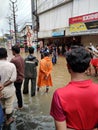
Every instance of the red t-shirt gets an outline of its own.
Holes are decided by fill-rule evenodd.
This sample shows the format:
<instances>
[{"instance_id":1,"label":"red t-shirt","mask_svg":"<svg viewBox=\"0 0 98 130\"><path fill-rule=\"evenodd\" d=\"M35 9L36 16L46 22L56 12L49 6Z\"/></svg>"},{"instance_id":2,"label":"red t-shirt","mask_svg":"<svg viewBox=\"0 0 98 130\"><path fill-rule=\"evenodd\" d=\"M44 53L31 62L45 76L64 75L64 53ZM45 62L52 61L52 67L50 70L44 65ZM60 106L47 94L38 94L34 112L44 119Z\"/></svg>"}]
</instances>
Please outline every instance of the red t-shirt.
<instances>
[{"instance_id":1,"label":"red t-shirt","mask_svg":"<svg viewBox=\"0 0 98 130\"><path fill-rule=\"evenodd\" d=\"M93 66L98 68L98 58L95 58L91 60L91 63Z\"/></svg>"},{"instance_id":2,"label":"red t-shirt","mask_svg":"<svg viewBox=\"0 0 98 130\"><path fill-rule=\"evenodd\" d=\"M84 81L73 81L71 82L65 87L57 89L54 94L53 97L52 101L50 114L54 117L54 119L58 121L62 121L66 120L67 126L69 128L71 128L77 130L92 130L92 129L97 127L98 123L98 84L93 83L91 80L86 80Z\"/></svg>"}]
</instances>

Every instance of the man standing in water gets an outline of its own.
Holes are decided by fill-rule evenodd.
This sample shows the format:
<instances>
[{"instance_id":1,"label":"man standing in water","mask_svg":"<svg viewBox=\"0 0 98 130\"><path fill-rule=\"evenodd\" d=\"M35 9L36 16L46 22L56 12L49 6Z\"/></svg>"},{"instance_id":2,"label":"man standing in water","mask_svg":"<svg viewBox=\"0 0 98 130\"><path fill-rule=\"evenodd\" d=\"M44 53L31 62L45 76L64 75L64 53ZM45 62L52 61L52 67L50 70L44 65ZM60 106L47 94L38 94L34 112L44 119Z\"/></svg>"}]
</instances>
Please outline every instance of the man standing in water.
<instances>
[{"instance_id":1,"label":"man standing in water","mask_svg":"<svg viewBox=\"0 0 98 130\"><path fill-rule=\"evenodd\" d=\"M20 55L20 48L19 47L15 45L16 46L12 46L12 52L15 57L13 58L12 58L11 62L15 64L17 71L17 78L15 82L14 83L16 90L16 95L18 102L18 109L22 109L23 105L23 103L21 89L22 84L24 76L24 60Z\"/></svg>"},{"instance_id":2,"label":"man standing in water","mask_svg":"<svg viewBox=\"0 0 98 130\"><path fill-rule=\"evenodd\" d=\"M79 130L90 130L97 129L98 127L98 84L93 83L92 80L86 78L85 72L89 66L89 65L91 58L90 54L86 51L84 47L77 47L73 49L72 49L66 53L66 57L67 65L68 70L71 76L71 80L65 87L57 89L54 93L52 101L50 114L52 115L55 121L56 130Z\"/></svg>"},{"instance_id":3,"label":"man standing in water","mask_svg":"<svg viewBox=\"0 0 98 130\"><path fill-rule=\"evenodd\" d=\"M4 113L6 117L6 125L8 125L14 121L14 118L12 117L13 111L13 105L15 98L15 91L14 82L16 79L16 74L17 76L16 69L15 65L7 61L7 50L4 48L0 48L0 95L1 99L0 99ZM2 113L0 113L0 116L2 116ZM0 120L2 120L1 118Z\"/></svg>"},{"instance_id":4,"label":"man standing in water","mask_svg":"<svg viewBox=\"0 0 98 130\"><path fill-rule=\"evenodd\" d=\"M29 50L29 54L25 60L25 64L24 75L25 79L24 79L23 94L28 94L29 90L29 80L31 80L31 96L35 96L36 90L36 85L37 71L38 61L36 57L32 55L34 54L34 48L33 47L29 47L28 52Z\"/></svg>"},{"instance_id":5,"label":"man standing in water","mask_svg":"<svg viewBox=\"0 0 98 130\"><path fill-rule=\"evenodd\" d=\"M51 75L52 69L52 62L49 56L49 50L45 50L47 51L44 51L44 57L45 58L41 59L39 69L38 82L37 86L38 85L37 91L38 90L39 92L39 88L44 87L46 87L46 93L48 93L50 85L51 87L52 85L52 79Z\"/></svg>"}]
</instances>

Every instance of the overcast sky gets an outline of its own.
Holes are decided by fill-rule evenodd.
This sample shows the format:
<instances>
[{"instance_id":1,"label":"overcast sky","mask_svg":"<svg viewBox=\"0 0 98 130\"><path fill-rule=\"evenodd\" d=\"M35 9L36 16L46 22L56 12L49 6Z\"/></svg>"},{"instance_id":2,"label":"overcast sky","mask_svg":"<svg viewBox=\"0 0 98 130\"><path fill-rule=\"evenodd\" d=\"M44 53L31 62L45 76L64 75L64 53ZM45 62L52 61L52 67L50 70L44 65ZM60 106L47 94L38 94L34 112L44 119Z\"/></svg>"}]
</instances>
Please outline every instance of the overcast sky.
<instances>
[{"instance_id":1,"label":"overcast sky","mask_svg":"<svg viewBox=\"0 0 98 130\"><path fill-rule=\"evenodd\" d=\"M26 22L31 22L31 0L17 0L17 1L17 2L15 3L15 7L19 10L16 11L16 24L18 24L18 28L20 29L24 24ZM11 16L13 19L13 16L12 7L11 8L10 5L12 6L12 3L11 4L10 0L6 0L0 0L0 36L4 34L9 32L9 22L7 18L7 17ZM10 22L12 23L11 30L13 30L13 20ZM16 1L16 0L11 0L12 1L14 2ZM16 6L17 4L17 8Z\"/></svg>"}]
</instances>

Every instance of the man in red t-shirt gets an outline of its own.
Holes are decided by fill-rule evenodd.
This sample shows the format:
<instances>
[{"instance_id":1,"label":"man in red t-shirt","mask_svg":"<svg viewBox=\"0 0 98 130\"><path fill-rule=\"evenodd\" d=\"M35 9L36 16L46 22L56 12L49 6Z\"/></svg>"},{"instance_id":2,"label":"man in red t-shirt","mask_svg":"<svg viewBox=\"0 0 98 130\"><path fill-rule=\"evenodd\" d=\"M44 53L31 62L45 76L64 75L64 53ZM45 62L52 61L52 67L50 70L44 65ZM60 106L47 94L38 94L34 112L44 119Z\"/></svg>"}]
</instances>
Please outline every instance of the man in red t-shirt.
<instances>
[{"instance_id":1,"label":"man in red t-shirt","mask_svg":"<svg viewBox=\"0 0 98 130\"><path fill-rule=\"evenodd\" d=\"M51 106L50 115L53 116L53 117L55 121L56 130L67 130L71 129L78 130L97 130L98 124L98 84L93 83L92 80L86 78L85 72L89 66L89 65L91 58L90 54L86 51L84 47L80 47L80 46L73 49L72 49L66 53L67 66L69 71L71 75L71 80L65 87L57 89L54 93Z\"/></svg>"}]
</instances>

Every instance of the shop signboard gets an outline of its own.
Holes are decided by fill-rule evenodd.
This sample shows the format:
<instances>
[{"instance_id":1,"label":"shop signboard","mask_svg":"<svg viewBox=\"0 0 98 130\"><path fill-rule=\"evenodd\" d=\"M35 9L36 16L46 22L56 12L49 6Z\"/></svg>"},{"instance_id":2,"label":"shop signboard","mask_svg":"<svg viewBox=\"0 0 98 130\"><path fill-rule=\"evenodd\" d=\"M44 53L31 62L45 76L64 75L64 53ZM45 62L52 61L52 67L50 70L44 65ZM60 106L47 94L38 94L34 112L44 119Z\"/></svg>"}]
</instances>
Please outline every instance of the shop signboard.
<instances>
[{"instance_id":1,"label":"shop signboard","mask_svg":"<svg viewBox=\"0 0 98 130\"><path fill-rule=\"evenodd\" d=\"M96 12L94 13L88 14L76 17L69 18L69 25L71 34L86 34L93 33L97 31L98 33L98 12Z\"/></svg>"},{"instance_id":2,"label":"shop signboard","mask_svg":"<svg viewBox=\"0 0 98 130\"><path fill-rule=\"evenodd\" d=\"M52 32L52 34L53 37L60 36L64 36L65 35L64 30L59 30Z\"/></svg>"}]
</instances>

